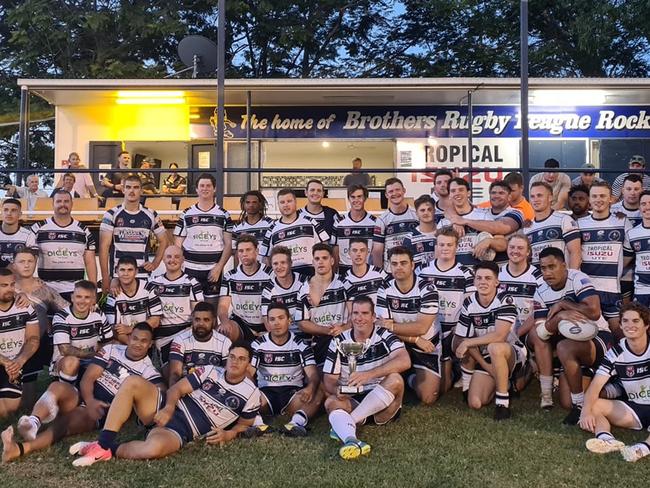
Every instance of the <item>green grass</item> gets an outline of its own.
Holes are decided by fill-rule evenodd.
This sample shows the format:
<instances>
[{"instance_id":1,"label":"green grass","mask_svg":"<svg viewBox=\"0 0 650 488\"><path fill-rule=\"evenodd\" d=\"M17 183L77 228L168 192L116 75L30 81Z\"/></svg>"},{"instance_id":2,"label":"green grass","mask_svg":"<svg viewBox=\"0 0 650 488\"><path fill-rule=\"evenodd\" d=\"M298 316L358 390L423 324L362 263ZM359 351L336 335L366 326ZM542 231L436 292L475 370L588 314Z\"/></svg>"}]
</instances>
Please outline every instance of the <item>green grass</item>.
<instances>
[{"instance_id":1,"label":"green grass","mask_svg":"<svg viewBox=\"0 0 650 488\"><path fill-rule=\"evenodd\" d=\"M371 444L373 450L369 457L345 463L337 456L337 443L327 438L328 425L324 415L315 420L309 437L304 439L287 439L276 434L253 440L237 440L223 448L209 447L202 443L189 445L180 453L164 460L148 462L113 461L86 468L73 468L67 449L77 439L95 439L95 434L66 439L62 443L1 468L1 488L16 486L70 488L79 486L106 487L222 487L329 486L418 487L422 486L461 487L587 487L608 486L613 488L641 486L650 470L650 460L629 465L617 454L599 456L586 451L584 444L589 435L575 427L563 427L560 421L566 413L558 407L549 413L538 409L537 388L534 383L512 404L514 416L510 421L495 423L492 419L493 407L473 413L461 402L459 390L454 390L433 407L425 408L409 400L397 422L381 427L361 427L360 437ZM626 443L643 440L646 434L642 432L614 431ZM121 440L137 437L141 433L131 424Z\"/></svg>"}]
</instances>

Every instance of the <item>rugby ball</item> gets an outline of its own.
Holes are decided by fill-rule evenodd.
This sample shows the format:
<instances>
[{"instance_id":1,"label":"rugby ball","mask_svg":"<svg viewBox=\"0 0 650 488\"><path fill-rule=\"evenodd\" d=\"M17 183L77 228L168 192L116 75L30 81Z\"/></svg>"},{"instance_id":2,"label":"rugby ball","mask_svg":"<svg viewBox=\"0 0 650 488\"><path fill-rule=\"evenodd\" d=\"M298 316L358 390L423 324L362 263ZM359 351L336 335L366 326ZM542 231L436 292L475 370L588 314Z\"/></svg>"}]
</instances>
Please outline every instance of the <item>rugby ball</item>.
<instances>
[{"instance_id":1,"label":"rugby ball","mask_svg":"<svg viewBox=\"0 0 650 488\"><path fill-rule=\"evenodd\" d=\"M496 252L493 248L489 248L484 252L482 256L477 256L477 258L486 261L493 261L496 256ZM493 238L493 235L488 232L483 231L479 233L474 240L474 248L481 242L487 239Z\"/></svg>"},{"instance_id":2,"label":"rugby ball","mask_svg":"<svg viewBox=\"0 0 650 488\"><path fill-rule=\"evenodd\" d=\"M594 321L589 320L577 321L561 320L558 325L558 329L560 334L569 339L580 341L588 341L594 338L598 334L599 330L597 323Z\"/></svg>"}]
</instances>

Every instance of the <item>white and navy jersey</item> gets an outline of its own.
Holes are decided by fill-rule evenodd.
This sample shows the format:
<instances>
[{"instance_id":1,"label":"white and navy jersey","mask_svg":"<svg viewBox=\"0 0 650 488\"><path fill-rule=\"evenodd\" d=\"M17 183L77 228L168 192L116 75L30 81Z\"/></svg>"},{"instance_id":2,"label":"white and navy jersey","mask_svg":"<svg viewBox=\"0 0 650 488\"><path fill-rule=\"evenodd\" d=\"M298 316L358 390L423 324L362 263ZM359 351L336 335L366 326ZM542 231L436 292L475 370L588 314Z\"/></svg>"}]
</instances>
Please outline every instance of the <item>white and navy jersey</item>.
<instances>
[{"instance_id":1,"label":"white and navy jersey","mask_svg":"<svg viewBox=\"0 0 650 488\"><path fill-rule=\"evenodd\" d=\"M361 276L355 275L352 268L347 271L342 277L348 301L352 301L359 296L366 296L370 297L376 306L377 300L377 292L388 276L383 269L373 266L367 264L367 270L365 274Z\"/></svg>"},{"instance_id":2,"label":"white and navy jersey","mask_svg":"<svg viewBox=\"0 0 650 488\"><path fill-rule=\"evenodd\" d=\"M650 228L645 227L643 223L627 231L627 234L631 249L635 258L634 263L634 291L635 295L650 295Z\"/></svg>"},{"instance_id":3,"label":"white and navy jersey","mask_svg":"<svg viewBox=\"0 0 650 488\"><path fill-rule=\"evenodd\" d=\"M224 276L221 285L220 297L229 296L231 297L232 314L242 323L255 332L263 332L265 329L262 317L262 292L265 286L271 282L271 269L258 263L258 268L253 274L249 275L244 271L242 265L227 272Z\"/></svg>"},{"instance_id":4,"label":"white and navy jersey","mask_svg":"<svg viewBox=\"0 0 650 488\"><path fill-rule=\"evenodd\" d=\"M374 327L368 343L368 348L365 353L358 357L356 371L362 372L372 370L390 362L390 354L405 347L401 340L395 335L386 329L379 327ZM336 345L336 340L332 340L329 345L323 369L324 374L340 375L340 379L345 383L350 374L348 359L346 355L341 354ZM369 392L385 378L376 376L363 385L363 392ZM343 342L348 341L355 341L353 328L343 332L337 339Z\"/></svg>"},{"instance_id":5,"label":"white and navy jersey","mask_svg":"<svg viewBox=\"0 0 650 488\"><path fill-rule=\"evenodd\" d=\"M268 313L268 308L271 303L283 303L289 310L291 321L291 331L298 331L296 323L301 315L302 304L300 300L300 293L304 280L303 276L294 272L292 284L287 289L279 284L275 276L271 274L271 278L262 291L262 295L261 299L262 309L261 314L265 317Z\"/></svg>"},{"instance_id":6,"label":"white and navy jersey","mask_svg":"<svg viewBox=\"0 0 650 488\"><path fill-rule=\"evenodd\" d=\"M432 197L435 201L435 207L434 222L437 226L442 219L444 218L444 214L445 212L439 205L439 200L437 196L434 199L433 195L436 193L432 193Z\"/></svg>"},{"instance_id":7,"label":"white and navy jersey","mask_svg":"<svg viewBox=\"0 0 650 488\"><path fill-rule=\"evenodd\" d=\"M149 273L142 267L148 259L147 248L151 232L158 236L166 232L156 212L140 205L138 211L134 212L128 211L121 204L105 212L100 227L100 232L110 232L113 236L112 268L115 274L116 265L120 258L130 256L137 260L138 268L138 278L146 278Z\"/></svg>"},{"instance_id":8,"label":"white and navy jersey","mask_svg":"<svg viewBox=\"0 0 650 488\"><path fill-rule=\"evenodd\" d=\"M109 296L106 303L105 312L109 324L114 325L119 324L130 325L145 321L149 318L155 316L162 316L162 307L160 298L152 291L146 289L146 283L142 280L137 280L137 288L134 294L130 296L123 290L115 297Z\"/></svg>"},{"instance_id":9,"label":"white and navy jersey","mask_svg":"<svg viewBox=\"0 0 650 488\"><path fill-rule=\"evenodd\" d=\"M182 245L185 261L185 268L197 271L209 271L220 259L225 246L224 235L233 233L233 224L229 213L217 204L207 210L202 210L195 204L184 210L180 215L174 231L174 235L185 238Z\"/></svg>"},{"instance_id":10,"label":"white and navy jersey","mask_svg":"<svg viewBox=\"0 0 650 488\"><path fill-rule=\"evenodd\" d=\"M322 210L316 214L311 212L305 207L301 208L299 212L318 223L330 236L332 235L335 223L341 220L341 215L334 209L328 206L322 206Z\"/></svg>"},{"instance_id":11,"label":"white and navy jersey","mask_svg":"<svg viewBox=\"0 0 650 488\"><path fill-rule=\"evenodd\" d=\"M641 213L639 208L635 209L628 209L625 204L622 200L610 206L610 212L614 214L621 213L625 215L631 223L633 227L637 226L642 222L642 218Z\"/></svg>"},{"instance_id":12,"label":"white and navy jersey","mask_svg":"<svg viewBox=\"0 0 650 488\"><path fill-rule=\"evenodd\" d=\"M200 437L218 429L223 429L234 424L239 418L252 419L257 415L260 407L260 391L251 380L245 377L240 383L232 384L226 380L224 369L213 366L196 367L196 371L186 377L194 390L188 395L181 398L177 404L176 409L184 414L185 419L192 432L194 438Z\"/></svg>"},{"instance_id":13,"label":"white and navy jersey","mask_svg":"<svg viewBox=\"0 0 650 488\"><path fill-rule=\"evenodd\" d=\"M404 291L400 290L395 279L387 280L378 290L376 315L381 318L391 319L396 323L415 322L419 314L436 316L438 312L439 297L435 286L424 280L419 278L414 275L412 288ZM428 331L420 337L429 340L434 344L438 344L438 331L434 321Z\"/></svg>"},{"instance_id":14,"label":"white and navy jersey","mask_svg":"<svg viewBox=\"0 0 650 488\"><path fill-rule=\"evenodd\" d=\"M458 320L464 299L469 294L476 291L474 284L474 277L471 269L457 262L450 268L443 271L439 266L439 261L436 259L428 266L420 270L419 275L420 280L433 284L438 292L438 310L437 321L439 328L445 337L454 328Z\"/></svg>"},{"instance_id":15,"label":"white and navy jersey","mask_svg":"<svg viewBox=\"0 0 650 488\"><path fill-rule=\"evenodd\" d=\"M582 302L587 298L597 294L593 284L589 277L584 273L580 271L569 268L566 282L563 288L556 290L543 281L539 284L534 296L534 317L536 321L546 319L550 308L560 301L565 300L576 303ZM609 327L607 322L601 314L597 322L599 329L608 331Z\"/></svg>"},{"instance_id":16,"label":"white and navy jersey","mask_svg":"<svg viewBox=\"0 0 650 488\"><path fill-rule=\"evenodd\" d=\"M299 296L302 307L298 314L299 320L309 320L319 326L328 327L334 325L344 324L347 319L347 311L346 306L347 296L343 283L338 275L334 274L333 278L323 294L318 304L313 304L310 295L310 284L308 279L302 285Z\"/></svg>"},{"instance_id":17,"label":"white and navy jersey","mask_svg":"<svg viewBox=\"0 0 650 488\"><path fill-rule=\"evenodd\" d=\"M287 341L283 344L276 344L267 332L256 339L251 345L253 352L251 363L256 370L257 384L260 388L275 387L291 387L302 388L306 382L306 376L303 369L308 366L316 366L313 352L310 346L290 332Z\"/></svg>"},{"instance_id":18,"label":"white and navy jersey","mask_svg":"<svg viewBox=\"0 0 650 488\"><path fill-rule=\"evenodd\" d=\"M512 219L517 225L517 227L513 233L516 232L522 228L524 224L524 219L523 215L520 211L508 206L505 209L498 213L494 213L493 209L489 207L483 209L486 214L485 220L497 221L506 218ZM494 260L497 264L502 264L508 261L507 251L497 251Z\"/></svg>"},{"instance_id":19,"label":"white and navy jersey","mask_svg":"<svg viewBox=\"0 0 650 488\"><path fill-rule=\"evenodd\" d=\"M170 349L169 358L170 362L174 360L182 362L183 368L183 376L193 373L196 367L207 366L208 365L224 367L232 341L227 337L213 330L211 337L205 341L199 341L193 335L192 330L188 329L178 334L173 338Z\"/></svg>"},{"instance_id":20,"label":"white and navy jersey","mask_svg":"<svg viewBox=\"0 0 650 488\"><path fill-rule=\"evenodd\" d=\"M394 247L402 245L405 237L413 231L418 224L418 219L415 210L408 205L406 210L399 214L394 213L389 209L380 215L377 219L373 235L373 241L384 245L383 267L385 272L390 273L390 263L388 257L388 251Z\"/></svg>"},{"instance_id":21,"label":"white and navy jersey","mask_svg":"<svg viewBox=\"0 0 650 488\"><path fill-rule=\"evenodd\" d=\"M581 271L588 275L596 289L613 293L620 293L620 280L623 270L623 262L624 256L632 256L632 251L628 239L628 231L632 229L631 223L625 218L620 218L611 213L607 218L601 219L595 218L591 215L578 220L582 241L582 258Z\"/></svg>"},{"instance_id":22,"label":"white and navy jersey","mask_svg":"<svg viewBox=\"0 0 650 488\"><path fill-rule=\"evenodd\" d=\"M38 326L38 320L36 312L31 305L25 308L19 308L14 301L6 311L0 310L0 354L9 359L14 359L20 352L23 346L25 338L25 330L27 326Z\"/></svg>"},{"instance_id":23,"label":"white and navy jersey","mask_svg":"<svg viewBox=\"0 0 650 488\"><path fill-rule=\"evenodd\" d=\"M363 218L357 221L351 218L350 212L346 212L341 220L334 223L333 231L331 237L330 244L334 246L338 246L339 252L339 264L346 268L353 266L349 254L350 240L354 238L359 238L367 241L369 252L369 256L371 255L374 230L376 226L376 217L366 212Z\"/></svg>"},{"instance_id":24,"label":"white and navy jersey","mask_svg":"<svg viewBox=\"0 0 650 488\"><path fill-rule=\"evenodd\" d=\"M32 226L31 230L34 235L35 245L39 250L38 273L39 277L45 281L55 290L60 293L69 293L73 291L75 282L85 278L85 268L84 255L86 251L96 251L96 245L95 240L88 228L83 224L73 219L68 226L59 226L53 219L53 217Z\"/></svg>"},{"instance_id":25,"label":"white and navy jersey","mask_svg":"<svg viewBox=\"0 0 650 488\"><path fill-rule=\"evenodd\" d=\"M458 262L463 265L472 267L478 263L478 260L473 256L476 237L478 236L479 232L468 226L464 227L465 234L459 240L456 255ZM494 220L487 214L491 209L473 207L467 214L459 214L461 217L472 220ZM442 218L438 223L437 228L439 229L452 225L451 221L446 218Z\"/></svg>"},{"instance_id":26,"label":"white and navy jersey","mask_svg":"<svg viewBox=\"0 0 650 488\"><path fill-rule=\"evenodd\" d=\"M614 345L605 354L595 374L600 375L610 378L615 376L621 383L629 401L638 404L646 405L650 406L650 344L642 354L638 355L629 349L627 339L623 338L619 343Z\"/></svg>"},{"instance_id":27,"label":"white and navy jersey","mask_svg":"<svg viewBox=\"0 0 650 488\"><path fill-rule=\"evenodd\" d=\"M146 290L158 297L161 303L162 311L160 326L154 330L155 339L170 337L191 326L191 303L205 300L201 286L196 279L184 273L174 280L169 279L166 274L155 276L146 283Z\"/></svg>"},{"instance_id":28,"label":"white and navy jersey","mask_svg":"<svg viewBox=\"0 0 650 488\"><path fill-rule=\"evenodd\" d=\"M534 310L534 296L537 289L543 282L541 273L537 267L529 264L524 272L516 276L511 273L508 263L501 265L498 278L499 282L499 291L512 297L517 310L517 320L515 324L515 331L520 327L529 316L531 316Z\"/></svg>"},{"instance_id":29,"label":"white and navy jersey","mask_svg":"<svg viewBox=\"0 0 650 488\"><path fill-rule=\"evenodd\" d=\"M0 226L0 268L5 268L13 262L13 257L16 250L23 247L31 248L36 246L35 245L34 235L29 228L20 226L16 232L9 234L2 231Z\"/></svg>"},{"instance_id":30,"label":"white and navy jersey","mask_svg":"<svg viewBox=\"0 0 650 488\"><path fill-rule=\"evenodd\" d=\"M542 220L535 219L529 227L524 228L524 232L530 242L532 254L532 264L539 265L539 255L542 250L548 247L555 247L564 252L566 257L566 248L569 243L576 239L580 240L580 233L577 222L569 215L556 211L552 211L548 217Z\"/></svg>"},{"instance_id":31,"label":"white and navy jersey","mask_svg":"<svg viewBox=\"0 0 650 488\"><path fill-rule=\"evenodd\" d=\"M410 234L406 236L403 242L403 246L411 250L413 254L413 260L417 268L420 268L426 266L435 259L435 254L436 236L435 231L427 233L423 233L418 225Z\"/></svg>"},{"instance_id":32,"label":"white and navy jersey","mask_svg":"<svg viewBox=\"0 0 650 488\"><path fill-rule=\"evenodd\" d=\"M55 314L52 320L53 345L55 346L67 344L79 349L91 351L95 351L98 344L105 342L113 338L113 330L106 317L101 311L92 311L84 318L80 318L75 315L72 310L72 306L69 306ZM54 351L52 359L53 366L62 355L58 347L54 347Z\"/></svg>"},{"instance_id":33,"label":"white and navy jersey","mask_svg":"<svg viewBox=\"0 0 650 488\"><path fill-rule=\"evenodd\" d=\"M274 222L272 226L268 229L263 242L260 248L260 255L265 256L269 256L273 247L280 245L287 247L291 250L292 256L292 266L294 270L299 272L308 271L312 268L313 263L312 248L316 243L329 241L329 235L320 224L301 213L299 213L294 221L290 223L285 223L280 219Z\"/></svg>"},{"instance_id":34,"label":"white and navy jersey","mask_svg":"<svg viewBox=\"0 0 650 488\"><path fill-rule=\"evenodd\" d=\"M108 403L111 403L119 389L127 378L133 375L137 375L154 384L163 384L163 379L158 371L154 366L148 355L139 360L131 360L127 355L127 346L120 344L107 344L92 358L91 363L100 366L103 370L101 376L95 381L93 395L95 399Z\"/></svg>"},{"instance_id":35,"label":"white and navy jersey","mask_svg":"<svg viewBox=\"0 0 650 488\"><path fill-rule=\"evenodd\" d=\"M232 248L234 252L236 249L237 241L241 235L245 234L252 235L258 241L258 245L262 244L267 231L271 227L274 222L274 220L267 216L264 216L254 224L249 224L245 217L234 226L232 232ZM258 254L258 260L262 261L264 257Z\"/></svg>"},{"instance_id":36,"label":"white and navy jersey","mask_svg":"<svg viewBox=\"0 0 650 488\"><path fill-rule=\"evenodd\" d=\"M455 330L456 335L463 338L481 337L495 331L497 321L503 321L510 325L510 332L508 336L507 341L512 344L517 344L518 340L513 328L517 318L517 310L512 297L505 293L497 293L488 305L484 307L479 301L477 292L468 297L464 300L458 324ZM484 345L479 348L483 355L487 354L487 345Z\"/></svg>"}]
</instances>

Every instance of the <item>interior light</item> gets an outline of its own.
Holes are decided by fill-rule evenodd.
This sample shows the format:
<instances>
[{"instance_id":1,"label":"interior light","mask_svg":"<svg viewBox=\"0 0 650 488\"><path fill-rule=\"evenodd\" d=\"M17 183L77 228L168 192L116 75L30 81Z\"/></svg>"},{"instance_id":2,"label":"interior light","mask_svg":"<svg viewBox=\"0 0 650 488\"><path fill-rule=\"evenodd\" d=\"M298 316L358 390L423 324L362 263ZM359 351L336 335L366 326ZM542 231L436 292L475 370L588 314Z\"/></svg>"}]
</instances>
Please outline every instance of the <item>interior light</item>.
<instances>
[{"instance_id":1,"label":"interior light","mask_svg":"<svg viewBox=\"0 0 650 488\"><path fill-rule=\"evenodd\" d=\"M528 98L531 105L544 106L571 106L594 105L603 105L606 101L606 93L602 90L535 90L532 96Z\"/></svg>"},{"instance_id":2,"label":"interior light","mask_svg":"<svg viewBox=\"0 0 650 488\"><path fill-rule=\"evenodd\" d=\"M321 144L323 148L329 148L330 146L330 142L326 141L323 141Z\"/></svg>"},{"instance_id":3,"label":"interior light","mask_svg":"<svg viewBox=\"0 0 650 488\"><path fill-rule=\"evenodd\" d=\"M148 91L136 90L130 90L128 91L118 91L117 94L118 98L180 98L184 97L184 92L179 90L172 91L168 90L152 90Z\"/></svg>"},{"instance_id":4,"label":"interior light","mask_svg":"<svg viewBox=\"0 0 650 488\"><path fill-rule=\"evenodd\" d=\"M427 141L428 145L431 146L436 146L438 143L436 139L432 138L428 138Z\"/></svg>"},{"instance_id":5,"label":"interior light","mask_svg":"<svg viewBox=\"0 0 650 488\"><path fill-rule=\"evenodd\" d=\"M201 117L200 114L190 114L189 117L191 119L199 119Z\"/></svg>"},{"instance_id":6,"label":"interior light","mask_svg":"<svg viewBox=\"0 0 650 488\"><path fill-rule=\"evenodd\" d=\"M166 105L185 104L185 98L117 98L116 103L120 105Z\"/></svg>"}]
</instances>

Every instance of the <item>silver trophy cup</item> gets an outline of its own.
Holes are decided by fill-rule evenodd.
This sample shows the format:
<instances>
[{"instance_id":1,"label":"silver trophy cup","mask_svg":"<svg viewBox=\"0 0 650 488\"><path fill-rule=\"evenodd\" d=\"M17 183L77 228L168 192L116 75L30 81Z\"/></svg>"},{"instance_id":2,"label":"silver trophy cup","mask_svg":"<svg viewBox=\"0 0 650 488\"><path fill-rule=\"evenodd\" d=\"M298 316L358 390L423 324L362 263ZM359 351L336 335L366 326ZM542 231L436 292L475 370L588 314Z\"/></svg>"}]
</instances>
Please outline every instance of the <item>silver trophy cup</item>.
<instances>
[{"instance_id":1,"label":"silver trophy cup","mask_svg":"<svg viewBox=\"0 0 650 488\"><path fill-rule=\"evenodd\" d=\"M367 351L370 345L370 341L369 339L362 343L350 340L342 341L338 339L335 339L337 348L340 353L346 356L349 370L349 375L353 374L356 370L357 364L357 359ZM339 392L345 394L356 394L363 391L363 386L350 386L343 382L339 386Z\"/></svg>"}]
</instances>

